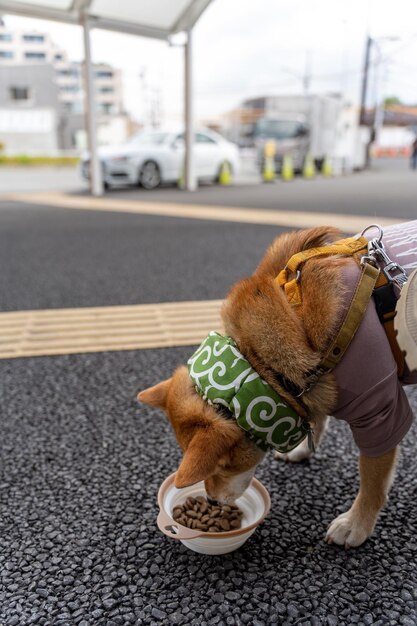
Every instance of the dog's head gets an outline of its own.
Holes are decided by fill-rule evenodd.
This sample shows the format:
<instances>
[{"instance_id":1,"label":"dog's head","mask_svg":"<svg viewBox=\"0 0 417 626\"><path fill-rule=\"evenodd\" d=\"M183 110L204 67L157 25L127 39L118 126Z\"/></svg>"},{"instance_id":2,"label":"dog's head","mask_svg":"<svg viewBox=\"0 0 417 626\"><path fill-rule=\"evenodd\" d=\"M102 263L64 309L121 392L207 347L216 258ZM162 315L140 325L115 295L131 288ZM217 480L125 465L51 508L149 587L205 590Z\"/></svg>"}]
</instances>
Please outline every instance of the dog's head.
<instances>
[{"instance_id":1,"label":"dog's head","mask_svg":"<svg viewBox=\"0 0 417 626\"><path fill-rule=\"evenodd\" d=\"M333 228L322 227L279 236L274 242L253 276L238 283L231 290L222 308L222 316L226 334L232 336L242 353L257 372L290 406L295 400L282 384L283 380L304 389L309 374L320 362L320 353L327 344L337 320L338 308L335 303L335 294L340 293L340 279L337 269L337 260L328 265L319 260L310 262L303 270L303 306L295 309L289 304L285 295L274 279L292 255L298 251L323 245L336 239L341 234ZM180 488L204 480L208 496L223 503L232 501L241 495L249 484L255 469L264 454L232 420L226 419L215 408L204 401L196 392L186 367L180 367L171 378L140 393L138 400L162 409L167 413L184 455L176 476L175 485ZM326 375L314 388L302 397L312 419L328 414L335 401L336 394L334 382Z\"/></svg>"},{"instance_id":2,"label":"dog's head","mask_svg":"<svg viewBox=\"0 0 417 626\"><path fill-rule=\"evenodd\" d=\"M184 366L177 369L171 378L139 393L138 397L140 401L163 410L168 416L184 454L176 475L175 486L179 489L204 480L207 494L210 498L222 503L231 503L243 493L251 481L257 464L262 460L264 454L260 448L250 440L234 421L225 418L215 408L204 401L197 393L188 374L188 369Z\"/></svg>"}]
</instances>

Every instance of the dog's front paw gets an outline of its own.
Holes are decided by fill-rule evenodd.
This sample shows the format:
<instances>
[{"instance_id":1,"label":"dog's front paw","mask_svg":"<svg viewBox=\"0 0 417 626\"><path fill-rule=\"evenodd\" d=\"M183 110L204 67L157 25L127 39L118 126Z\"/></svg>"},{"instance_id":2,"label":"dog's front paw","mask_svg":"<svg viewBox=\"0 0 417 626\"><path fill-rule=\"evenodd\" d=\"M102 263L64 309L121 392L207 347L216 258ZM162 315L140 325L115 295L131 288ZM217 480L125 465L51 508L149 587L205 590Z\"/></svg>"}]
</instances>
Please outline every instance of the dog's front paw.
<instances>
[{"instance_id":1,"label":"dog's front paw","mask_svg":"<svg viewBox=\"0 0 417 626\"><path fill-rule=\"evenodd\" d=\"M335 543L339 545L344 545L346 549L359 546L371 535L374 525L365 524L358 513L351 509L350 510L340 515L333 520L328 528L325 540L328 544Z\"/></svg>"},{"instance_id":2,"label":"dog's front paw","mask_svg":"<svg viewBox=\"0 0 417 626\"><path fill-rule=\"evenodd\" d=\"M311 457L312 453L306 441L304 441L294 449L287 453L274 452L274 457L279 460L294 463L298 463Z\"/></svg>"}]
</instances>

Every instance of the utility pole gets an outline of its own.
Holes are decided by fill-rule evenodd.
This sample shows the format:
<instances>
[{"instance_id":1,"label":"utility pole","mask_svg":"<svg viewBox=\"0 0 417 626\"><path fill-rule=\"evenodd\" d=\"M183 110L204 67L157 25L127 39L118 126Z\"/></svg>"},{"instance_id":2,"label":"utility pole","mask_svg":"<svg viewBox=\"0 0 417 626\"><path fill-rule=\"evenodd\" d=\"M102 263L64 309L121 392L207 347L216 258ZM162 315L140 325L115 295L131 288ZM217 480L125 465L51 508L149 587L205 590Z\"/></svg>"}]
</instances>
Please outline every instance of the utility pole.
<instances>
[{"instance_id":1,"label":"utility pole","mask_svg":"<svg viewBox=\"0 0 417 626\"><path fill-rule=\"evenodd\" d=\"M360 123L362 126L365 122L365 113L367 92L368 78L370 62L370 56L372 44L372 39L368 34L366 42L365 54L363 71L362 78L361 100L360 119Z\"/></svg>"},{"instance_id":2,"label":"utility pole","mask_svg":"<svg viewBox=\"0 0 417 626\"><path fill-rule=\"evenodd\" d=\"M374 120L373 121L373 129L374 137L377 138L380 130L382 127L384 122L385 108L385 103L384 98L386 95L386 88L388 69L387 64L382 68L382 76L380 80L380 88L376 99Z\"/></svg>"},{"instance_id":3,"label":"utility pole","mask_svg":"<svg viewBox=\"0 0 417 626\"><path fill-rule=\"evenodd\" d=\"M139 75L141 89L142 109L143 107L142 113L143 125L145 128L149 125L149 121L148 116L149 116L148 107L148 97L146 77L146 67L142 66Z\"/></svg>"},{"instance_id":4,"label":"utility pole","mask_svg":"<svg viewBox=\"0 0 417 626\"><path fill-rule=\"evenodd\" d=\"M311 78L311 68L312 62L311 53L312 52L307 50L306 52L304 73L302 78L303 88L304 95L308 95L310 90Z\"/></svg>"}]
</instances>

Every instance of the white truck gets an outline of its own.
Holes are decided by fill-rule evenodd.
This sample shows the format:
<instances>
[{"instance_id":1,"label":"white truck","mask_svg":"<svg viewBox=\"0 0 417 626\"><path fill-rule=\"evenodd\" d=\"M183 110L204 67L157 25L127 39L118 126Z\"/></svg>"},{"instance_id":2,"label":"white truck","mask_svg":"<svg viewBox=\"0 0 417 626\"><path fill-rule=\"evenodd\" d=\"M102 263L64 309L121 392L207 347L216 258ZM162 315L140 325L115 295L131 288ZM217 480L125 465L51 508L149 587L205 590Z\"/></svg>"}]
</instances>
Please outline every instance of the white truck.
<instances>
[{"instance_id":1,"label":"white truck","mask_svg":"<svg viewBox=\"0 0 417 626\"><path fill-rule=\"evenodd\" d=\"M311 154L320 169L325 158L329 158L335 171L342 172L360 169L364 166L366 153L366 137L360 131L358 123L358 110L339 95L302 95L298 96L272 96L244 102L244 111L249 112L253 101L253 120L249 123L242 124L239 133L238 141L241 145L256 148L258 166L263 168L265 143L270 140L274 141L276 148L275 160L277 172L281 169L284 154L291 154L295 171L301 171L307 154Z\"/></svg>"}]
</instances>

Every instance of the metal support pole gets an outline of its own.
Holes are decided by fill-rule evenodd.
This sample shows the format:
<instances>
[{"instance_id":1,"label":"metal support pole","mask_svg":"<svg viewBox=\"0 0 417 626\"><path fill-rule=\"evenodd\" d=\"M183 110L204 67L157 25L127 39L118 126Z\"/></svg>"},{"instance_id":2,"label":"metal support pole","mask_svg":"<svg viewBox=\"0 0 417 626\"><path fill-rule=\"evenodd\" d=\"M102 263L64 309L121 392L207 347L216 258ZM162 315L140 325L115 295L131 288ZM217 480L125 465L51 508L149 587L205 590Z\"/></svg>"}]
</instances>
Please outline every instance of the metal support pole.
<instances>
[{"instance_id":1,"label":"metal support pole","mask_svg":"<svg viewBox=\"0 0 417 626\"><path fill-rule=\"evenodd\" d=\"M311 51L307 50L306 52L305 65L304 73L302 81L303 83L303 91L305 96L309 95L311 80L311 71L312 59L312 55Z\"/></svg>"},{"instance_id":2,"label":"metal support pole","mask_svg":"<svg viewBox=\"0 0 417 626\"><path fill-rule=\"evenodd\" d=\"M84 16L82 21L84 41L85 65L84 83L85 85L85 108L88 148L90 155L90 188L92 195L97 196L103 195L103 185L101 167L97 150L97 134L96 109L94 83L94 74L91 56L90 31L91 26L88 16Z\"/></svg>"},{"instance_id":3,"label":"metal support pole","mask_svg":"<svg viewBox=\"0 0 417 626\"><path fill-rule=\"evenodd\" d=\"M185 105L184 109L185 119L185 189L189 191L195 191L197 187L197 183L195 174L193 152L194 137L193 116L193 92L192 69L192 29L187 30L187 42L185 45Z\"/></svg>"},{"instance_id":4,"label":"metal support pole","mask_svg":"<svg viewBox=\"0 0 417 626\"><path fill-rule=\"evenodd\" d=\"M384 99L385 95L385 90L387 78L387 67L379 68L379 71L383 74L380 78L380 88L377 92L377 96L375 104L375 112L373 124L373 132L375 140L377 140L381 129L383 127L385 112L385 103Z\"/></svg>"},{"instance_id":5,"label":"metal support pole","mask_svg":"<svg viewBox=\"0 0 417 626\"><path fill-rule=\"evenodd\" d=\"M366 103L367 91L368 77L370 61L370 55L372 43L372 38L368 35L367 37L365 53L364 64L362 79L361 98L360 119L360 123L362 126L365 122L365 115Z\"/></svg>"}]
</instances>

